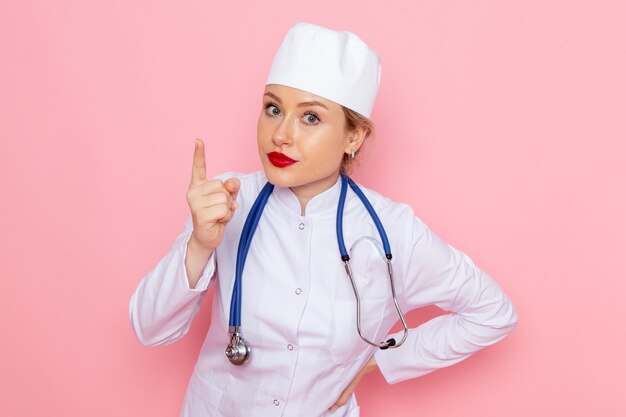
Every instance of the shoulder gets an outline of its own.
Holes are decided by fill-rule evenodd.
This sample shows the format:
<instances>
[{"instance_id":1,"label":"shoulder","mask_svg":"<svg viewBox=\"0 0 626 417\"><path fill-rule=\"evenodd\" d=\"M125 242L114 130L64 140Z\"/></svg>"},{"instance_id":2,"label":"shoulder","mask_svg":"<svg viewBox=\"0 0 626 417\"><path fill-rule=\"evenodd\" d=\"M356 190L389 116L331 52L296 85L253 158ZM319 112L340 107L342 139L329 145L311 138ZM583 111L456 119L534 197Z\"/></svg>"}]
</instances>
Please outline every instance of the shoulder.
<instances>
[{"instance_id":1,"label":"shoulder","mask_svg":"<svg viewBox=\"0 0 626 417\"><path fill-rule=\"evenodd\" d=\"M406 203L395 201L374 190L357 183L374 208L389 236L389 238L394 240L396 248L401 248L402 251L408 250L410 251L417 241L423 240L424 237L429 235L430 231L429 227L415 212L412 206ZM360 203L356 197L357 204L361 204Z\"/></svg>"},{"instance_id":2,"label":"shoulder","mask_svg":"<svg viewBox=\"0 0 626 417\"><path fill-rule=\"evenodd\" d=\"M395 201L385 196L379 192L365 186L357 182L357 184L370 202L381 219L386 218L394 223L399 222L412 222L417 218L412 207L408 204L401 202Z\"/></svg>"}]
</instances>

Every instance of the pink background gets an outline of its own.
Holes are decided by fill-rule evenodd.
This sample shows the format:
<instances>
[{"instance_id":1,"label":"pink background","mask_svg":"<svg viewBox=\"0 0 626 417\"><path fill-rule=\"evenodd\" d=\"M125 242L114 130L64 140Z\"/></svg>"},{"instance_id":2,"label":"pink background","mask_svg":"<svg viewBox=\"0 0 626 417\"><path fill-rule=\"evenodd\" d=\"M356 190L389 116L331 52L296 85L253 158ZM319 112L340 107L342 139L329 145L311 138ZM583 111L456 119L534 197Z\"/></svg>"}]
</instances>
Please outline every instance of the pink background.
<instances>
[{"instance_id":1,"label":"pink background","mask_svg":"<svg viewBox=\"0 0 626 417\"><path fill-rule=\"evenodd\" d=\"M434 231L463 251L498 281L516 305L521 322L510 336L457 365L398 385L387 385L379 373L369 373L357 390L363 416L626 416L626 353L624 236L626 205L624 155L626 148L626 9L621 1L367 1L263 2L149 1L7 1L0 2L0 255L1 361L0 414L6 416L176 416L210 318L207 298L187 337L168 347L144 348L136 341L128 319L128 300L139 281L166 252L188 216L187 191L195 136L207 141L209 176L227 170L249 171L260 168L255 143L255 130L264 81L275 51L289 26L302 20L356 32L380 53L384 71L373 118L379 131L354 177L395 200L409 202ZM441 312L431 308L409 314L413 326Z\"/></svg>"}]
</instances>

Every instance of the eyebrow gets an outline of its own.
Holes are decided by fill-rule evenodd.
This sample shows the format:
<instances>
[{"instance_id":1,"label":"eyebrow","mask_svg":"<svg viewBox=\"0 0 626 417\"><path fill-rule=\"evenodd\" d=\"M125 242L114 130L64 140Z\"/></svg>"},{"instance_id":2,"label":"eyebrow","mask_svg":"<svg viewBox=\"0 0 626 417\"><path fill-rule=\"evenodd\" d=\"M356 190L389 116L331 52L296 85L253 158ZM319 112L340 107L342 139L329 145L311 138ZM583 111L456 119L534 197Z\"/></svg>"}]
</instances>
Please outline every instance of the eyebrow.
<instances>
[{"instance_id":1,"label":"eyebrow","mask_svg":"<svg viewBox=\"0 0 626 417\"><path fill-rule=\"evenodd\" d=\"M317 101L309 101L305 102L298 103L298 107L319 106L324 108L328 110L328 107L321 102ZM270 92L266 92L264 95L269 97L275 100L280 104L282 104L282 102L280 98L274 94Z\"/></svg>"}]
</instances>

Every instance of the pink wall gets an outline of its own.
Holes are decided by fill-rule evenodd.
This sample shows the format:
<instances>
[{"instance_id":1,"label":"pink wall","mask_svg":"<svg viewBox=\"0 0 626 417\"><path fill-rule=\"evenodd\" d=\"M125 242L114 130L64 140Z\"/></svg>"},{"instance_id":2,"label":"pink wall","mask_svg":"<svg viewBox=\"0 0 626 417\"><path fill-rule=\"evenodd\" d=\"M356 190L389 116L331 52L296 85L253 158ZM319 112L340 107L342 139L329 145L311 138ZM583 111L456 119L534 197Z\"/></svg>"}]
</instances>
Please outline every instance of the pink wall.
<instances>
[{"instance_id":1,"label":"pink wall","mask_svg":"<svg viewBox=\"0 0 626 417\"><path fill-rule=\"evenodd\" d=\"M165 254L188 214L186 199L194 137L202 137L214 151L207 156L210 173L259 169L254 131L263 83L274 52L287 28L300 19L356 32L382 55L383 79L373 118L378 127L378 140L369 149L356 179L396 200L411 203L420 217L445 239L467 253L503 286L518 308L520 322L510 337L457 365L408 382L388 386L379 374L368 374L358 389L363 416L598 416L626 415L626 352L624 247L620 239L626 232L626 174L623 163L626 146L626 9L621 1L380 1L255 2L236 8L242 2L170 1L105 2L20 0L0 3L0 255L1 361L0 414L6 416L176 416L209 320L209 302L205 304L186 338L168 347L142 348L136 340L128 320L128 300L139 280ZM413 326L439 312L428 309L410 315Z\"/></svg>"}]
</instances>

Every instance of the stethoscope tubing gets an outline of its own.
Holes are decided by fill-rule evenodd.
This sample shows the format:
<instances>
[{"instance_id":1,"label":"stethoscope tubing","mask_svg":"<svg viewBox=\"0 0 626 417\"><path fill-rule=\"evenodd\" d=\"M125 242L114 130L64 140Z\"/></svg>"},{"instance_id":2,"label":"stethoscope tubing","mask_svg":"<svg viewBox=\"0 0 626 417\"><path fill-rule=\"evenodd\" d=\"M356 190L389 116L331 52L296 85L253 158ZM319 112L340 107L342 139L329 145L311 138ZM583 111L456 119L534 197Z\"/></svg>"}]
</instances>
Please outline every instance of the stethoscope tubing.
<instances>
[{"instance_id":1,"label":"stethoscope tubing","mask_svg":"<svg viewBox=\"0 0 626 417\"><path fill-rule=\"evenodd\" d=\"M341 173L341 187L337 211L336 230L339 249L346 272L349 278L356 298L357 316L357 329L360 337L370 345L383 349L391 347L398 347L407 339L408 329L396 296L391 263L392 257L390 245L383 225L368 199L356 184L347 176ZM393 338L381 343L372 342L363 335L361 328L360 306L361 302L349 263L350 259L349 253L346 249L343 234L343 216L348 184L364 205L376 227L381 239L387 264L393 301L404 328L404 336L398 344ZM248 252L255 232L266 204L274 188L273 184L268 181L255 200L245 221L238 246L233 290L230 307L229 330L231 340L226 350L227 355L232 364L241 365L249 360L250 349L241 333L242 279L243 272Z\"/></svg>"},{"instance_id":2,"label":"stethoscope tubing","mask_svg":"<svg viewBox=\"0 0 626 417\"><path fill-rule=\"evenodd\" d=\"M386 258L391 261L392 257L390 244L381 221L373 208L371 204L362 191L354 182L354 181L342 173L341 178L341 188L337 213L337 220L336 224L339 249L342 259L343 260L349 259L349 255L346 249L343 236L343 215L345 202L346 198L347 188L346 184L348 184L362 202L373 221L381 238Z\"/></svg>"},{"instance_id":3,"label":"stethoscope tubing","mask_svg":"<svg viewBox=\"0 0 626 417\"><path fill-rule=\"evenodd\" d=\"M397 343L393 337L382 343L373 342L364 335L361 328L361 317L360 310L361 300L355 280L354 280L349 260L344 261L344 266L346 273L348 276L355 295L356 303L357 330L361 339L372 346L382 349L392 348L396 348L402 345L408 336L408 327L398 302L393 278L392 263L390 259L386 260L393 302L403 327L403 338ZM373 244L380 253L383 258L386 255L381 251L380 244L373 238L368 236L364 236L354 242L351 247L349 253L351 253L355 246L362 240L366 240Z\"/></svg>"},{"instance_id":4,"label":"stethoscope tubing","mask_svg":"<svg viewBox=\"0 0 626 417\"><path fill-rule=\"evenodd\" d=\"M234 284L233 295L231 299L230 312L230 321L229 325L232 327L241 327L242 284L242 278L244 268L251 242L268 199L273 191L274 185L267 182L261 191L258 198L255 201L245 222L238 246L236 265L236 276Z\"/></svg>"}]
</instances>

